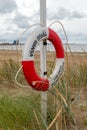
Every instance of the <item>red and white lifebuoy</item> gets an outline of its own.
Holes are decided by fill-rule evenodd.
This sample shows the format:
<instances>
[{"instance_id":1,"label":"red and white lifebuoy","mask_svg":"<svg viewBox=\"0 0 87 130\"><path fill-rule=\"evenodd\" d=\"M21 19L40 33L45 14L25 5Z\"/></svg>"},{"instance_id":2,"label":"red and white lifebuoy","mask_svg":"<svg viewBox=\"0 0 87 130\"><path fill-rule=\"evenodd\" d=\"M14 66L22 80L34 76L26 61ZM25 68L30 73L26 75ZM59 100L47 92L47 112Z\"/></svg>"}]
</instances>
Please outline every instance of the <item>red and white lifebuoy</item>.
<instances>
[{"instance_id":1,"label":"red and white lifebuoy","mask_svg":"<svg viewBox=\"0 0 87 130\"><path fill-rule=\"evenodd\" d=\"M63 72L64 68L64 51L62 43L59 37L56 32L49 28L41 28L34 31L33 35L30 36L25 44L23 52L23 61L22 59L23 70L25 77L31 87L35 89L35 90L44 91L48 90L50 87L51 86L56 82L57 82L59 78ZM53 45L55 49L56 53L56 62L55 67L52 74L51 74L49 78L41 78L36 72L34 65L34 51L38 43L37 41L39 41L45 37L47 37L47 41L48 39Z\"/></svg>"}]
</instances>

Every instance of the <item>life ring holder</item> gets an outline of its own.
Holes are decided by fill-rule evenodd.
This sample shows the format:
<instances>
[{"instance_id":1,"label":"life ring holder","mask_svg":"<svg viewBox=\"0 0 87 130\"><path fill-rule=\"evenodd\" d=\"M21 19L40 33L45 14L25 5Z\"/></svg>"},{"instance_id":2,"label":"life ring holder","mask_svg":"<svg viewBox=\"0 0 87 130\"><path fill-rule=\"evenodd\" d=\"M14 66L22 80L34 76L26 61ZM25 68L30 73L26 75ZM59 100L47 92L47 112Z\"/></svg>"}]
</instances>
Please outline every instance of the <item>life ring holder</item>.
<instances>
[{"instance_id":1,"label":"life ring holder","mask_svg":"<svg viewBox=\"0 0 87 130\"><path fill-rule=\"evenodd\" d=\"M38 29L34 31L33 35L32 36L28 38L27 42L26 42L24 47L23 54L22 66L25 77L29 84L33 89L41 91L45 91L49 89L50 87L51 86L56 83L63 72L64 68L64 51L61 39L59 37L56 32L49 28L44 27L46 28L41 27L41 28ZM41 78L36 72L34 65L34 52L38 42L39 41L42 39L44 39L44 37L51 42L52 42L53 45L55 49L56 53L56 62L55 67L52 74L51 74L49 78Z\"/></svg>"}]
</instances>

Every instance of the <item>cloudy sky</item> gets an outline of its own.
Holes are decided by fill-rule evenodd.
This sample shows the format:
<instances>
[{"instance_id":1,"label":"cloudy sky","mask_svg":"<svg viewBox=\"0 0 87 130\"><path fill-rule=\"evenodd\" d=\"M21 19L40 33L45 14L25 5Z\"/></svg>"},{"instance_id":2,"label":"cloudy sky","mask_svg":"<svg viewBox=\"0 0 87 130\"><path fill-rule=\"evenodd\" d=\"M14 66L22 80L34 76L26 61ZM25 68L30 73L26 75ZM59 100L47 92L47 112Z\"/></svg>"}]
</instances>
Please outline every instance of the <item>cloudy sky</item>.
<instances>
[{"instance_id":1,"label":"cloudy sky","mask_svg":"<svg viewBox=\"0 0 87 130\"><path fill-rule=\"evenodd\" d=\"M35 23L39 23L40 21L40 16L39 18L40 12L39 4L40 0L0 0L0 42L6 41L7 42L13 42L13 40L16 40L19 36L28 26L33 24ZM59 20L62 22L65 28L69 41L69 42L76 43L80 43L84 44L85 42L87 45L87 0L47 0L47 25L49 25L52 21ZM62 34L61 37L64 41L64 38ZM59 27L59 32L61 32L60 28Z\"/></svg>"}]
</instances>

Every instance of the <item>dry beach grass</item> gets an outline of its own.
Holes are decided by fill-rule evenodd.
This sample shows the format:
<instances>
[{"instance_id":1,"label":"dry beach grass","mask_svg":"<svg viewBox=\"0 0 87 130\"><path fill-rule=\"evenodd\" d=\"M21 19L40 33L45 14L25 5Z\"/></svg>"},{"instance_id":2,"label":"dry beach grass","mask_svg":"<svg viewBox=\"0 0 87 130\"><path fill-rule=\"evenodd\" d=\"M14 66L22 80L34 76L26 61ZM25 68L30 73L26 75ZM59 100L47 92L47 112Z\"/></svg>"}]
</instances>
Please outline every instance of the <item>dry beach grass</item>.
<instances>
[{"instance_id":1,"label":"dry beach grass","mask_svg":"<svg viewBox=\"0 0 87 130\"><path fill-rule=\"evenodd\" d=\"M4 50L0 50L0 90L1 96L3 92L4 93L9 95L14 98L16 96L16 100L12 99L9 103L13 108L15 103L17 106L16 108L18 113L19 111L19 107L23 115L26 111L28 113L23 116L25 116L24 118L21 114L17 115L16 111L14 110L9 109L7 110L11 112L14 111L16 112L10 113L13 114L8 117L9 123L5 120L4 119L4 114L2 119L4 120L6 125L4 127L4 122L0 120L0 127L4 129L1 130L12 130L16 121L18 121L17 127L16 125L14 129L14 130L18 130L17 129L21 130L26 128L28 130L44 130L48 127L52 125L54 119L54 122L53 126L49 129L46 130L57 130L56 127L56 121L59 128L59 130L87 130L87 54L86 52L80 53L65 53L65 72L61 80L53 89L54 94L54 96L52 92L48 92L48 124L45 124L44 121L40 121L42 118L40 114L39 112L38 114L39 107L35 109L31 110L30 106L26 105L31 102L31 104L32 108L36 106L36 103L39 104L39 103L40 102L34 102L36 101L34 96L36 95L36 97L37 101L40 97L40 92L33 91L31 88L21 88L16 85L14 81L14 77L16 72L18 69L21 65L21 52L13 50L12 51ZM52 70L50 69L54 67L55 63L55 53L51 52L47 52L47 64L48 76ZM35 57L35 66L37 69L38 72L39 70L38 64L40 63L39 58L39 54L40 53L36 52ZM24 84L28 84L23 80L24 78L22 74L21 78L19 74L20 79L18 81ZM1 107L1 102L6 100L9 101L8 98L0 96L1 97L0 101L0 105ZM68 108L65 107L64 100L62 99L61 101L61 93L65 100L68 104ZM31 114L32 112L30 120L27 116L27 114ZM12 125L10 125L11 121L11 118L16 120L13 120ZM71 115L71 110L74 115L74 119ZM18 96L22 97L21 98L19 103ZM23 108L24 102L27 108ZM55 103L57 105L56 109L58 109L54 111L55 107ZM7 107L4 101L4 105L3 108ZM32 124L35 119L36 121L36 123L32 125ZM30 123L29 126L25 123L27 122ZM58 119L54 117L58 115ZM27 97L24 99L25 94ZM26 99L30 97L30 100ZM18 102L20 105L16 104ZM30 124L31 125L33 126L31 128ZM3 73L1 72L3 69ZM24 113L24 109L26 109L25 111ZM75 119L75 123L73 120ZM73 123L70 122L74 122L73 126ZM16 71L12 71L15 70L17 70ZM22 106L23 109L21 109ZM0 110L4 110L2 109L0 109ZM26 116L27 119L25 119ZM19 118L23 119L21 120ZM21 121L24 120L26 121L24 122L25 121ZM34 126L37 125L37 127Z\"/></svg>"}]
</instances>

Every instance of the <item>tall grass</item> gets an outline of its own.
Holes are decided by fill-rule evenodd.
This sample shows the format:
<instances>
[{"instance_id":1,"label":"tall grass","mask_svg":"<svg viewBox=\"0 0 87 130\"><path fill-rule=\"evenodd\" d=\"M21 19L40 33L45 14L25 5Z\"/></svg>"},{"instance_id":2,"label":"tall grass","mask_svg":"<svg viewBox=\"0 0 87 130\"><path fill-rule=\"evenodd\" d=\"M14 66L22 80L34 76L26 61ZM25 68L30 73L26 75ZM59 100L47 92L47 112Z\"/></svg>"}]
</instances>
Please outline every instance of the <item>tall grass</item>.
<instances>
[{"instance_id":1,"label":"tall grass","mask_svg":"<svg viewBox=\"0 0 87 130\"><path fill-rule=\"evenodd\" d=\"M42 124L40 114L39 110L40 112L39 101L39 95L35 96L32 95L32 94L29 96L22 96L14 98L11 97L7 95L2 95L0 99L0 128L3 128L5 130L9 130L7 129L14 130L12 129L17 130L22 130L26 129L33 130L43 129L44 127L43 122ZM36 118L37 114L38 116L39 124Z\"/></svg>"},{"instance_id":2,"label":"tall grass","mask_svg":"<svg viewBox=\"0 0 87 130\"><path fill-rule=\"evenodd\" d=\"M80 87L78 88L86 87L87 85L87 64L74 64L70 66L69 66L68 70L69 68L68 72L69 70L68 74L69 73L68 75L70 75L66 78L68 78L68 84L69 82L70 86L75 87Z\"/></svg>"},{"instance_id":3,"label":"tall grass","mask_svg":"<svg viewBox=\"0 0 87 130\"><path fill-rule=\"evenodd\" d=\"M41 99L40 95L41 93L40 92L36 92L30 89L29 90L29 94L27 95L15 96L15 97L3 94L0 95L0 128L3 130L49 130L66 130L70 129L70 125L76 125L75 119L73 114L71 110L71 104L72 106L71 97L71 90L70 92L71 87L75 88L79 88L86 87L87 85L87 65L85 62L84 64L78 63L74 63L74 61L72 57L71 63L66 54L66 59L65 70L63 75L58 83L50 90L48 92L47 119L47 121L45 121L41 113L40 101ZM11 87L16 86L14 79L14 77L17 71L20 66L20 64L12 60L9 60L9 62L4 61L1 66L0 69L0 84L2 84L4 88L5 84L10 85ZM24 77L22 73L21 72L18 78L19 82L26 84ZM53 69L54 64L52 61L48 61L48 64L50 72L52 72L52 67ZM49 72L48 76L50 74Z\"/></svg>"},{"instance_id":4,"label":"tall grass","mask_svg":"<svg viewBox=\"0 0 87 130\"><path fill-rule=\"evenodd\" d=\"M18 63L15 61L11 59L7 60L9 61L4 61L4 59L0 67L0 82L1 82L6 85L7 84L9 86L15 86L16 85L15 82L15 78L14 78L16 74L18 69L19 69L20 65L20 63ZM25 83L23 72L22 71L19 75L18 81L22 83L24 82Z\"/></svg>"}]
</instances>

